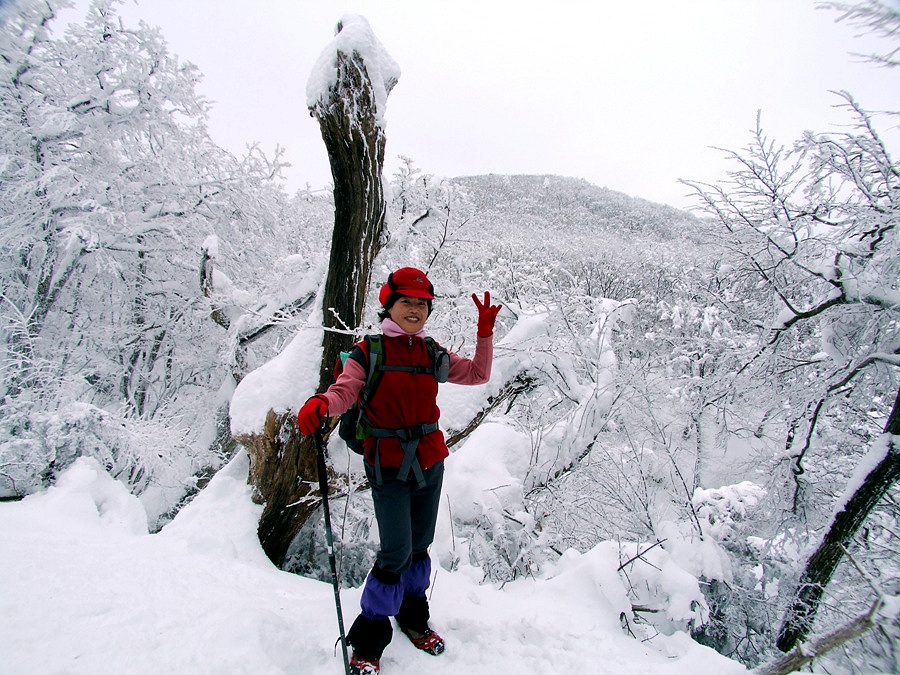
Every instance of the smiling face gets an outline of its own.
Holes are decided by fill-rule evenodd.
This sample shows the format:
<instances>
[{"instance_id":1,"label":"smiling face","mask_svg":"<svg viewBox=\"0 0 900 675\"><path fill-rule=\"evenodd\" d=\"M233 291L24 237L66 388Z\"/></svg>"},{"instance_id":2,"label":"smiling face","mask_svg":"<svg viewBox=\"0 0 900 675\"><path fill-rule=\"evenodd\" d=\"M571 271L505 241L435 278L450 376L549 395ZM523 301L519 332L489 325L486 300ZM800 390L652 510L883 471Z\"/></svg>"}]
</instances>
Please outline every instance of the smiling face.
<instances>
[{"instance_id":1,"label":"smiling face","mask_svg":"<svg viewBox=\"0 0 900 675\"><path fill-rule=\"evenodd\" d=\"M400 296L392 305L388 310L388 314L393 321L399 325L402 330L408 333L416 333L422 329L428 317L428 302L424 299L405 296Z\"/></svg>"}]
</instances>

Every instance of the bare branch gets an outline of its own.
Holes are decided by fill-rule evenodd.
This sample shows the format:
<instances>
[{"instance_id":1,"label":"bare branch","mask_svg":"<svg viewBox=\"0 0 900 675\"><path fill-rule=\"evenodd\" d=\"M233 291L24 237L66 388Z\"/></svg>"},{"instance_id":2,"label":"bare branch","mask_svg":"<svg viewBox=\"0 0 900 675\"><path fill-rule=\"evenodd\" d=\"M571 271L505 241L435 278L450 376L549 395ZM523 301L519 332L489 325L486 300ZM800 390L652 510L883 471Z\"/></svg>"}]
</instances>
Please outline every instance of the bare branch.
<instances>
[{"instance_id":1,"label":"bare branch","mask_svg":"<svg viewBox=\"0 0 900 675\"><path fill-rule=\"evenodd\" d=\"M847 643L860 637L878 624L879 619L878 615L884 604L884 599L880 596L868 610L851 621L826 634L808 641L795 647L788 653L776 660L763 665L751 671L755 675L785 675L799 670L815 659Z\"/></svg>"}]
</instances>

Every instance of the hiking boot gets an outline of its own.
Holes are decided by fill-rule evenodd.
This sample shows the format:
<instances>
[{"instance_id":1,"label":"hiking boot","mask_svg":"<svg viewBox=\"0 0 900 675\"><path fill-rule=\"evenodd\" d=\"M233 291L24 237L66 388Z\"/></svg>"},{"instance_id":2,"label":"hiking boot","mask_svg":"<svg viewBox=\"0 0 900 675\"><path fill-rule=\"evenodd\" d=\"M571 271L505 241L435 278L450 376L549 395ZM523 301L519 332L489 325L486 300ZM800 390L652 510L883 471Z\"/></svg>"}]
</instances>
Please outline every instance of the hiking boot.
<instances>
[{"instance_id":1,"label":"hiking boot","mask_svg":"<svg viewBox=\"0 0 900 675\"><path fill-rule=\"evenodd\" d=\"M359 656L353 651L349 664L351 675L378 675L380 671L380 663L379 659L367 659Z\"/></svg>"},{"instance_id":2,"label":"hiking boot","mask_svg":"<svg viewBox=\"0 0 900 675\"><path fill-rule=\"evenodd\" d=\"M417 632L413 630L405 628L401 626L400 629L410 640L415 647L432 655L438 655L444 652L445 648L445 644L442 638L436 633L427 627L424 633Z\"/></svg>"}]
</instances>

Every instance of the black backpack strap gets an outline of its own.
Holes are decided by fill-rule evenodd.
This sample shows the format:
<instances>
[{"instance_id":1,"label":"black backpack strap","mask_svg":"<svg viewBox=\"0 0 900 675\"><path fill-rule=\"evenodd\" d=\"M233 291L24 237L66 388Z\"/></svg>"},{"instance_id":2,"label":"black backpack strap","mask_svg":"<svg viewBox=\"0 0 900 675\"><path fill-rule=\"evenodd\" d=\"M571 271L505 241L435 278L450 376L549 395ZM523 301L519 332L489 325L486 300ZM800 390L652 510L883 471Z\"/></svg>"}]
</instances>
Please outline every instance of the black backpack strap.
<instances>
[{"instance_id":1,"label":"black backpack strap","mask_svg":"<svg viewBox=\"0 0 900 675\"><path fill-rule=\"evenodd\" d=\"M381 374L384 369L384 342L382 336L373 334L364 336L368 354L366 362L360 362L367 371L367 375L366 382L360 394L359 403L359 409L363 412L365 407L372 398L381 379Z\"/></svg>"},{"instance_id":2,"label":"black backpack strap","mask_svg":"<svg viewBox=\"0 0 900 675\"><path fill-rule=\"evenodd\" d=\"M364 370L368 369L366 352L359 344L355 344L347 354L347 360L355 360Z\"/></svg>"},{"instance_id":3,"label":"black backpack strap","mask_svg":"<svg viewBox=\"0 0 900 675\"><path fill-rule=\"evenodd\" d=\"M384 365L379 370L383 372L410 372L416 374L433 374L435 370L431 367L419 366L394 366Z\"/></svg>"}]
</instances>

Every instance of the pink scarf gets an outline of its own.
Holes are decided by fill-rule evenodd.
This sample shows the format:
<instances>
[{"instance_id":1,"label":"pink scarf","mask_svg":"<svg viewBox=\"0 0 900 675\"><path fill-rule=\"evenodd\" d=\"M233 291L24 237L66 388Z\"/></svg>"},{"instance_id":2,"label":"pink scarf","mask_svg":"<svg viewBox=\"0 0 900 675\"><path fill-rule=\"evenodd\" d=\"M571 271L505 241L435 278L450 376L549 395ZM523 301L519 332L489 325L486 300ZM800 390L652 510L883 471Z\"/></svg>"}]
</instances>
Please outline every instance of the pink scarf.
<instances>
[{"instance_id":1,"label":"pink scarf","mask_svg":"<svg viewBox=\"0 0 900 675\"><path fill-rule=\"evenodd\" d=\"M419 337L424 337L425 333L424 328L414 333L408 333L401 328L396 322L389 318L385 318L382 323L382 330L383 334L389 337L395 337L412 335Z\"/></svg>"}]
</instances>

